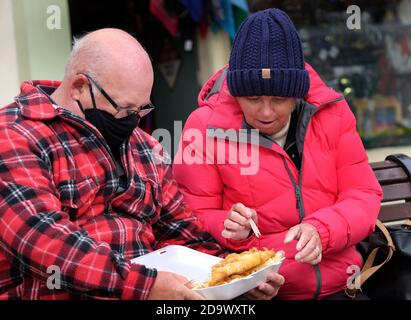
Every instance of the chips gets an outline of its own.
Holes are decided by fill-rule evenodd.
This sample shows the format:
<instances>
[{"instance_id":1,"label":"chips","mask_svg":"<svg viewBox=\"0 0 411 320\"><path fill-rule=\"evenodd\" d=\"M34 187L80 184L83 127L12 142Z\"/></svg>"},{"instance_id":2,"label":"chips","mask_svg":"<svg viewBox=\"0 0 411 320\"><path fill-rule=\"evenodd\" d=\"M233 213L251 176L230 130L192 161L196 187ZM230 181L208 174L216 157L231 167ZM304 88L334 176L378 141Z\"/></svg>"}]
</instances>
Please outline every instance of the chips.
<instances>
[{"instance_id":1,"label":"chips","mask_svg":"<svg viewBox=\"0 0 411 320\"><path fill-rule=\"evenodd\" d=\"M268 265L273 264L281 259L282 255L278 253L276 255L275 251L266 249L260 250L253 248L240 254L232 253L226 256L227 257L212 267L211 276L205 284L195 287L200 288L206 288L212 286L216 286L228 283L235 280L243 278L260 269Z\"/></svg>"}]
</instances>

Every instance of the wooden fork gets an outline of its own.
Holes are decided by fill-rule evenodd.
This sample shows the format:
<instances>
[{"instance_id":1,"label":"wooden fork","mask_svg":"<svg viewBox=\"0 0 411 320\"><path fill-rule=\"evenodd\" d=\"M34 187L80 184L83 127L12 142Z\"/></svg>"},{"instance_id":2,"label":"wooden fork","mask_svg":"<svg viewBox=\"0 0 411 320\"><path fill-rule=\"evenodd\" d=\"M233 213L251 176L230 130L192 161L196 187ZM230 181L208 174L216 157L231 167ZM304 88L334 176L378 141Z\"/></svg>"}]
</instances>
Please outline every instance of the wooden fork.
<instances>
[{"instance_id":1,"label":"wooden fork","mask_svg":"<svg viewBox=\"0 0 411 320\"><path fill-rule=\"evenodd\" d=\"M261 235L261 233L258 228L254 221L251 219L249 219L249 221L251 228L255 234L258 239Z\"/></svg>"}]
</instances>

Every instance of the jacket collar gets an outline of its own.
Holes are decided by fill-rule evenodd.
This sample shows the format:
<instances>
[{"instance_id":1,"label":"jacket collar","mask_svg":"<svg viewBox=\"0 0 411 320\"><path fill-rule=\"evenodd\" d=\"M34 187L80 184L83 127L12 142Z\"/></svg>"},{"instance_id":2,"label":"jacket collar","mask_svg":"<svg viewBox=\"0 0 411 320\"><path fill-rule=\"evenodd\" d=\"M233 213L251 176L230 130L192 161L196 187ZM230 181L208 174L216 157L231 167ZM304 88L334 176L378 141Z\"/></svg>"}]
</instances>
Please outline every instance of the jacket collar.
<instances>
[{"instance_id":1,"label":"jacket collar","mask_svg":"<svg viewBox=\"0 0 411 320\"><path fill-rule=\"evenodd\" d=\"M21 91L19 95L15 99L16 103L21 109L21 115L27 119L36 120L48 120L52 119L61 113L57 108L48 95L60 86L61 82L57 81L39 80L34 80L32 81L26 81L22 83L20 87Z\"/></svg>"}]
</instances>

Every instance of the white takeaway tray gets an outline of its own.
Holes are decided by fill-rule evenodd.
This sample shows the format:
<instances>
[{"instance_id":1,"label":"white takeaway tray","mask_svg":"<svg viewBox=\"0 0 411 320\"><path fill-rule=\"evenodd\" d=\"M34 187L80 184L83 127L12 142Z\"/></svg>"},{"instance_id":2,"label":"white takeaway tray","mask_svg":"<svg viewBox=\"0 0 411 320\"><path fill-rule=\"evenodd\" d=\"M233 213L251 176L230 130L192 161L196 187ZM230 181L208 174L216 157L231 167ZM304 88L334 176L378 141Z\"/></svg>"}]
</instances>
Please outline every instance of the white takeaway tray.
<instances>
[{"instance_id":1,"label":"white takeaway tray","mask_svg":"<svg viewBox=\"0 0 411 320\"><path fill-rule=\"evenodd\" d=\"M171 245L131 260L132 263L144 265L151 268L155 268L159 271L165 271L177 273L196 283L202 284L211 276L211 267L223 259L178 245ZM246 277L234 281L227 284L200 289L193 289L201 294L207 299L212 300L229 300L235 298L256 287L260 284L266 281L267 273L271 270L277 272L281 265L284 258L275 264L266 267Z\"/></svg>"}]
</instances>

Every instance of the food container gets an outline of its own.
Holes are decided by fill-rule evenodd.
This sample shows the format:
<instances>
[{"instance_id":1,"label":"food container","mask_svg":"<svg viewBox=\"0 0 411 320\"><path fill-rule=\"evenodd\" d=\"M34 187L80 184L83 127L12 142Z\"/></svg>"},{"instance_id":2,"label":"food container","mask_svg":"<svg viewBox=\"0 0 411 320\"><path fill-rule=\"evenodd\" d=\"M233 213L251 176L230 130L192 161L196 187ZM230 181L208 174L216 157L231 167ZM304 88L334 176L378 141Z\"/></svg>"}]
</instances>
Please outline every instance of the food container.
<instances>
[{"instance_id":1,"label":"food container","mask_svg":"<svg viewBox=\"0 0 411 320\"><path fill-rule=\"evenodd\" d=\"M183 246L171 245L134 259L130 262L144 265L151 268L155 268L159 271L164 271L173 272L183 276L195 283L202 284L211 276L211 267L223 259L194 250ZM278 271L284 258L273 265L267 266L248 276L223 285L198 289L193 289L201 294L207 299L212 300L229 300L237 297L256 287L260 284L266 281L267 274L269 270Z\"/></svg>"}]
</instances>

